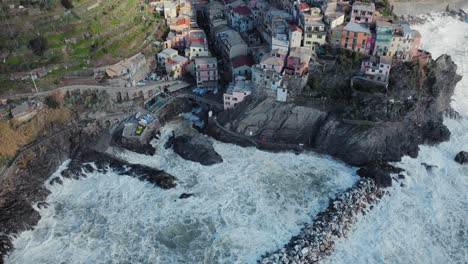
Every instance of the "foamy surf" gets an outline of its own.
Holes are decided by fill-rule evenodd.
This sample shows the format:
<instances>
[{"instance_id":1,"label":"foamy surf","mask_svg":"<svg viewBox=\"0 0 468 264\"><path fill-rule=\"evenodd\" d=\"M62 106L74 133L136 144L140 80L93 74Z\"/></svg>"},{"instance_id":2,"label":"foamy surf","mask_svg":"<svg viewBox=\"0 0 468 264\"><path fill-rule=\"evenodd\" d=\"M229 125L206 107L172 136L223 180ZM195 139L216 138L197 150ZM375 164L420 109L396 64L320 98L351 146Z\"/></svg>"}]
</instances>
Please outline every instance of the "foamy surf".
<instances>
[{"instance_id":1,"label":"foamy surf","mask_svg":"<svg viewBox=\"0 0 468 264\"><path fill-rule=\"evenodd\" d=\"M406 157L396 165L408 171L403 188L397 185L390 189L391 196L385 196L376 208L354 225L354 229L349 238L336 241L335 253L323 262L328 264L351 263L468 263L468 167L459 165L453 159L457 152L468 149L468 54L466 46L468 35L468 24L448 16L432 15L425 24L413 26L422 34L422 48L431 52L434 58L448 53L458 65L458 72L464 77L456 87L452 107L461 114L461 120L446 119L445 123L452 133L450 141L431 147L422 145L418 158L414 159ZM429 170L422 163L433 165Z\"/></svg>"},{"instance_id":2,"label":"foamy surf","mask_svg":"<svg viewBox=\"0 0 468 264\"><path fill-rule=\"evenodd\" d=\"M14 241L15 250L7 259L7 263L59 263L63 262L84 263L255 263L263 253L277 249L290 240L311 217L325 208L329 198L353 185L358 179L353 169L330 158L310 153L298 155L291 153L270 153L214 141L215 150L223 157L224 162L208 167L182 159L170 149L164 149L160 143L154 157L127 152L121 153L120 157L132 163L137 163L162 169L177 177L177 188L163 190L131 177L119 176L112 173L102 174L97 172L88 174L86 178L78 180L63 179L63 185L46 186L52 191L47 200L49 207L40 210L41 219L34 230L21 233ZM164 128L161 141L170 135L173 129L191 131L184 123L174 122ZM182 193L190 193L194 195L186 199L178 199Z\"/></svg>"}]
</instances>

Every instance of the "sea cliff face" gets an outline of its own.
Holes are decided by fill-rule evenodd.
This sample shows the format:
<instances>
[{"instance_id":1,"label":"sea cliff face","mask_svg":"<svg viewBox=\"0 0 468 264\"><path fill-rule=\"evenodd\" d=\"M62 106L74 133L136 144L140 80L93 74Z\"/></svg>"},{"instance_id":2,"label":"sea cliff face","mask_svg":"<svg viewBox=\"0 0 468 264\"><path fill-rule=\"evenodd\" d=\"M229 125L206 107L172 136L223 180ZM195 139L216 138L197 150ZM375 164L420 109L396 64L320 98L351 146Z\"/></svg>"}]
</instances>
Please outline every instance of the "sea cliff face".
<instances>
[{"instance_id":1,"label":"sea cliff face","mask_svg":"<svg viewBox=\"0 0 468 264\"><path fill-rule=\"evenodd\" d=\"M339 158L352 165L361 166L373 161L399 161L402 156L407 155L414 157L418 152L420 144L434 144L447 140L451 134L443 124L443 114L451 114L450 100L456 84L461 78L456 72L457 67L449 56L444 55L427 63L409 62L393 68L391 72L391 78L387 89L373 87L372 83L359 83L348 87L349 95L337 99L336 107L332 107L328 110L282 103L269 99L258 102L245 113L230 113L218 118L228 128L242 134L273 142L302 144ZM345 75L333 78L350 78ZM328 104L333 106L333 102L328 98ZM323 81L328 76L321 76Z\"/></svg>"}]
</instances>

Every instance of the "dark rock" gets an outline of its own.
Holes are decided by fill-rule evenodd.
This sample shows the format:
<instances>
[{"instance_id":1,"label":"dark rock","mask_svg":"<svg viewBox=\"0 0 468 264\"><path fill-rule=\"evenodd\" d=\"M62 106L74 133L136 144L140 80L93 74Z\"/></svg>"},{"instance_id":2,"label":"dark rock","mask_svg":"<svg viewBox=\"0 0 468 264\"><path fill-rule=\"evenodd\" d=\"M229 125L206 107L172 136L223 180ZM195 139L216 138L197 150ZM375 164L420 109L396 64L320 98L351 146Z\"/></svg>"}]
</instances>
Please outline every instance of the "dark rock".
<instances>
[{"instance_id":1,"label":"dark rock","mask_svg":"<svg viewBox=\"0 0 468 264\"><path fill-rule=\"evenodd\" d=\"M363 167L357 170L357 174L362 177L369 178L373 179L378 187L390 187L392 184L392 179L390 174L401 173L403 169L395 167L387 163L383 162L372 162Z\"/></svg>"},{"instance_id":2,"label":"dark rock","mask_svg":"<svg viewBox=\"0 0 468 264\"><path fill-rule=\"evenodd\" d=\"M55 177L49 181L49 184L54 185L55 183L62 184L63 184L63 182L59 177Z\"/></svg>"},{"instance_id":3,"label":"dark rock","mask_svg":"<svg viewBox=\"0 0 468 264\"><path fill-rule=\"evenodd\" d=\"M223 162L222 158L214 149L211 142L202 135L198 135L193 137L187 136L179 136L174 139L173 146L174 152L181 156L184 159L192 161L197 162L203 165L211 165Z\"/></svg>"},{"instance_id":4,"label":"dark rock","mask_svg":"<svg viewBox=\"0 0 468 264\"><path fill-rule=\"evenodd\" d=\"M454 160L459 163L462 164L468 163L468 152L462 151L461 151L456 155Z\"/></svg>"},{"instance_id":5,"label":"dark rock","mask_svg":"<svg viewBox=\"0 0 468 264\"><path fill-rule=\"evenodd\" d=\"M44 208L48 208L49 204L46 202L39 202L37 205L38 208L40 209Z\"/></svg>"},{"instance_id":6,"label":"dark rock","mask_svg":"<svg viewBox=\"0 0 468 264\"><path fill-rule=\"evenodd\" d=\"M95 170L89 163L94 162L98 172L106 172L111 170L119 175L126 175L145 181L147 181L161 188L166 189L172 188L176 186L175 177L166 173L166 172L148 167L143 165L129 163L111 156L108 154L91 150L87 150L81 153L71 160L66 170L62 171L62 176L77 179L86 175L82 171L83 167L87 172L91 172Z\"/></svg>"},{"instance_id":7,"label":"dark rock","mask_svg":"<svg viewBox=\"0 0 468 264\"><path fill-rule=\"evenodd\" d=\"M402 174L398 174L398 178L401 179L405 179L405 176Z\"/></svg>"},{"instance_id":8,"label":"dark rock","mask_svg":"<svg viewBox=\"0 0 468 264\"><path fill-rule=\"evenodd\" d=\"M437 168L437 167L436 165L432 165L425 163L421 163L421 165L425 167L426 170L431 171L435 168Z\"/></svg>"},{"instance_id":9,"label":"dark rock","mask_svg":"<svg viewBox=\"0 0 468 264\"><path fill-rule=\"evenodd\" d=\"M190 197L194 195L193 193L182 193L179 197L179 199L185 199Z\"/></svg>"},{"instance_id":10,"label":"dark rock","mask_svg":"<svg viewBox=\"0 0 468 264\"><path fill-rule=\"evenodd\" d=\"M171 135L165 143L164 146L165 149L171 148L173 145L174 140L175 138L175 134L173 130Z\"/></svg>"}]
</instances>

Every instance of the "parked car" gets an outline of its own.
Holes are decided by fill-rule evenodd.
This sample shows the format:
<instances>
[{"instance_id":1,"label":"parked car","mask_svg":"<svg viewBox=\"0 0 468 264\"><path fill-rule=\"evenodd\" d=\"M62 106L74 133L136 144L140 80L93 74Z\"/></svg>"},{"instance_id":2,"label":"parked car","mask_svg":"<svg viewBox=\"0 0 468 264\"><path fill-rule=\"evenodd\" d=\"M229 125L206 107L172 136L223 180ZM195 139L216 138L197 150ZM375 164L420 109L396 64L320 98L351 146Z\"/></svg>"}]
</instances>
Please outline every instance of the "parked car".
<instances>
[{"instance_id":1,"label":"parked car","mask_svg":"<svg viewBox=\"0 0 468 264\"><path fill-rule=\"evenodd\" d=\"M192 91L196 94L203 95L207 93L207 91L205 89L201 88L197 88Z\"/></svg>"},{"instance_id":2,"label":"parked car","mask_svg":"<svg viewBox=\"0 0 468 264\"><path fill-rule=\"evenodd\" d=\"M137 135L141 135L144 129L144 127L140 125L139 125L136 130L135 134Z\"/></svg>"}]
</instances>

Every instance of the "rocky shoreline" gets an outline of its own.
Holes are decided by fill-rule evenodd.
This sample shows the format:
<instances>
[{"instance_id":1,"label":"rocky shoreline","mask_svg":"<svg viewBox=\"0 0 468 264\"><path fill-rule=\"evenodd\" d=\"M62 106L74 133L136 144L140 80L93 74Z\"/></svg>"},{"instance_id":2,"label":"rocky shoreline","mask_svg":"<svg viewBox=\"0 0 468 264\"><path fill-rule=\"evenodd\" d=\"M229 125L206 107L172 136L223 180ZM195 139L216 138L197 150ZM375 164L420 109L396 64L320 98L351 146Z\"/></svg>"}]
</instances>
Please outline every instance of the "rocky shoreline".
<instances>
[{"instance_id":1,"label":"rocky shoreline","mask_svg":"<svg viewBox=\"0 0 468 264\"><path fill-rule=\"evenodd\" d=\"M111 171L121 175L130 176L150 183L163 189L168 189L176 187L176 178L173 176L161 170L153 169L153 168L138 164L131 164L125 161L115 158L108 154L92 150L88 150L73 158L68 165L66 169L61 172L61 175L66 178L79 179L82 177L86 177L86 173L96 172L105 173ZM60 178L56 177L57 178L51 179L51 183L60 181Z\"/></svg>"},{"instance_id":2,"label":"rocky shoreline","mask_svg":"<svg viewBox=\"0 0 468 264\"><path fill-rule=\"evenodd\" d=\"M56 127L55 130L61 133L53 133L50 137L39 140L39 144L23 151L18 157L16 162L8 172L0 176L0 213L0 264L3 263L3 257L13 250L12 237L21 232L33 229L40 219L40 213L33 208L34 203L39 207L48 206L45 201L50 192L43 183L50 179L49 184L61 184L62 180L58 177L49 179L64 161L71 159L66 169L60 173L64 177L78 179L85 176L85 173L96 171L105 173L111 170L121 175L127 175L152 184L163 189L168 189L176 186L175 177L162 171L138 164L131 164L113 157L104 152L108 145L110 136L106 128L101 127L97 122L84 122L80 124L73 122L63 127Z\"/></svg>"},{"instance_id":3,"label":"rocky shoreline","mask_svg":"<svg viewBox=\"0 0 468 264\"><path fill-rule=\"evenodd\" d=\"M329 202L329 206L322 212L318 214L311 224L307 224L303 227L298 235L293 237L288 244L285 245L280 249L264 256L257 262L263 264L284 263L286 264L291 263L302 264L315 263L332 254L335 246L335 240L342 237L347 238L352 225L360 215L363 215L373 208L373 204L377 203L381 199L385 193L384 189L379 188L372 179L363 178L349 190L337 195L337 197Z\"/></svg>"}]
</instances>

